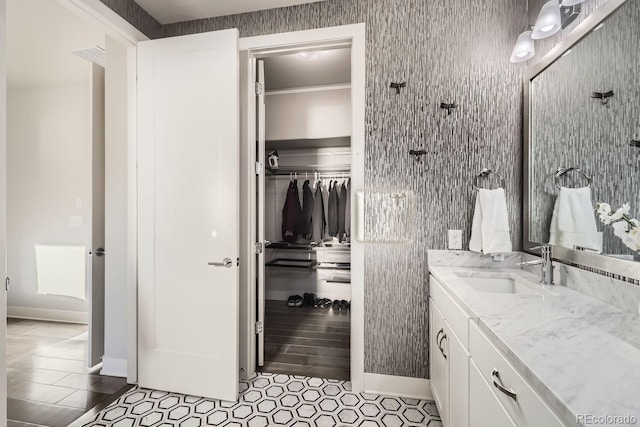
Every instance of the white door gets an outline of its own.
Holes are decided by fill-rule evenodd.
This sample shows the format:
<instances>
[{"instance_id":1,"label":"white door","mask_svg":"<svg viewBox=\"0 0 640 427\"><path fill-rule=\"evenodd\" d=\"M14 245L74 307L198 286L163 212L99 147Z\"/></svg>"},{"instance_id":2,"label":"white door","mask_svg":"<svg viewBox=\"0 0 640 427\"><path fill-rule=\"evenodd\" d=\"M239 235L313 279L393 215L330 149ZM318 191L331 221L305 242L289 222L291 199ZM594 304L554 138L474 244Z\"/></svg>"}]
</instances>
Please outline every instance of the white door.
<instances>
[{"instance_id":1,"label":"white door","mask_svg":"<svg viewBox=\"0 0 640 427\"><path fill-rule=\"evenodd\" d=\"M239 372L239 306L238 295L239 279L237 261L239 254L239 80L238 31L236 29L141 42L138 46L138 115L139 125L138 180L139 249L138 306L139 386L229 401L237 400Z\"/></svg>"},{"instance_id":2,"label":"white door","mask_svg":"<svg viewBox=\"0 0 640 427\"><path fill-rule=\"evenodd\" d=\"M105 288L105 259L104 255L105 233L105 72L103 67L92 63L91 95L92 99L92 188L91 198L92 226L89 289L90 318L89 333L89 349L88 366L92 367L101 362L104 350Z\"/></svg>"},{"instance_id":3,"label":"white door","mask_svg":"<svg viewBox=\"0 0 640 427\"><path fill-rule=\"evenodd\" d=\"M258 59L257 64L257 80L258 84L257 99L257 115L258 119L257 128L257 156L258 162L265 163L265 82L264 61ZM257 312L258 322L264 326L265 314L265 253L266 249L263 246L263 250L258 251L257 260ZM265 176L263 167L263 172L257 175L258 202L257 211L257 241L264 245L265 239L265 228L264 224L265 206ZM264 327L259 330L257 335L258 343L257 347L258 355L258 366L264 366Z\"/></svg>"}]
</instances>

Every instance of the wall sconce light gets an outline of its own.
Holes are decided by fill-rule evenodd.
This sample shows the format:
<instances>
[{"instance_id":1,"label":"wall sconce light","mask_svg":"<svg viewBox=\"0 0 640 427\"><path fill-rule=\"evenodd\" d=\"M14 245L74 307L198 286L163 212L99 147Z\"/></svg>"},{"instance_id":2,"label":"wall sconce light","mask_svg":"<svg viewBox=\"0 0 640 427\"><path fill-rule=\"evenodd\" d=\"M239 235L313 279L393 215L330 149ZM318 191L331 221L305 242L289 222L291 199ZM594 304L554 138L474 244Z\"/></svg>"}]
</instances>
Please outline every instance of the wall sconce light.
<instances>
[{"instance_id":1,"label":"wall sconce light","mask_svg":"<svg viewBox=\"0 0 640 427\"><path fill-rule=\"evenodd\" d=\"M540 11L531 36L533 40L543 39L551 36L560 30L562 25L562 18L560 10L560 5L558 0L550 0L544 4Z\"/></svg>"},{"instance_id":2,"label":"wall sconce light","mask_svg":"<svg viewBox=\"0 0 640 427\"><path fill-rule=\"evenodd\" d=\"M532 58L535 54L535 48L534 41L552 36L572 23L579 15L581 11L581 4L585 0L562 0L562 5L560 0L549 0L542 6L535 24L531 30L526 30L519 35L511 55L510 62L515 63L522 62Z\"/></svg>"},{"instance_id":3,"label":"wall sconce light","mask_svg":"<svg viewBox=\"0 0 640 427\"><path fill-rule=\"evenodd\" d=\"M512 63L516 63L525 61L531 58L535 55L535 46L534 41L531 36L533 32L529 30L523 32L519 36L512 52L510 60Z\"/></svg>"}]
</instances>

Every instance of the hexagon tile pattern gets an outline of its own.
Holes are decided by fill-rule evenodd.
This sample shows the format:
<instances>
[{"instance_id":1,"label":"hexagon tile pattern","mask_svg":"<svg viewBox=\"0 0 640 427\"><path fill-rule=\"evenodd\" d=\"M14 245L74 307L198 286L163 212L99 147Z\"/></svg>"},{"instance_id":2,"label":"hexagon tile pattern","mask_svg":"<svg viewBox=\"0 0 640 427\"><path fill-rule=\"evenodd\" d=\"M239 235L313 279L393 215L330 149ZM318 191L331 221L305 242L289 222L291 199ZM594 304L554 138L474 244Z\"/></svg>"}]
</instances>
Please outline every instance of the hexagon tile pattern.
<instances>
[{"instance_id":1,"label":"hexagon tile pattern","mask_svg":"<svg viewBox=\"0 0 640 427\"><path fill-rule=\"evenodd\" d=\"M196 397L139 388L133 389L99 413L83 427L131 427L136 426L165 427L236 426L240 427L271 426L321 427L330 426L419 426L442 427L435 402L411 399L352 393L350 382L306 377L262 373L251 380L240 382L240 396L238 402L230 403Z\"/></svg>"}]
</instances>

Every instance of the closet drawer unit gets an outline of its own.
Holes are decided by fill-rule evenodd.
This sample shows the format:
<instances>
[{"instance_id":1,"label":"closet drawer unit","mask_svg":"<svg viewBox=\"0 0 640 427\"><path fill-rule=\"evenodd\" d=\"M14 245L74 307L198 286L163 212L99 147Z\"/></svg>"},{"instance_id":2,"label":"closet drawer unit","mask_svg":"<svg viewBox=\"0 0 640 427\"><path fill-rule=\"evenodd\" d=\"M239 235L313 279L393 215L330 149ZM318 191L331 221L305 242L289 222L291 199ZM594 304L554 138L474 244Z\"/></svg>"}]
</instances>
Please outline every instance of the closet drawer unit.
<instances>
[{"instance_id":1,"label":"closet drawer unit","mask_svg":"<svg viewBox=\"0 0 640 427\"><path fill-rule=\"evenodd\" d=\"M322 281L342 283L350 283L351 277L350 270L330 269L316 268L317 276L317 280Z\"/></svg>"},{"instance_id":2,"label":"closet drawer unit","mask_svg":"<svg viewBox=\"0 0 640 427\"><path fill-rule=\"evenodd\" d=\"M313 251L315 252L317 261L320 263L350 263L350 249L343 249L321 248L315 248Z\"/></svg>"},{"instance_id":3,"label":"closet drawer unit","mask_svg":"<svg viewBox=\"0 0 640 427\"><path fill-rule=\"evenodd\" d=\"M434 277L429 275L430 296L434 301L442 310L451 328L462 344L466 351L469 347L468 339L469 317L467 314L452 298L445 290L442 284Z\"/></svg>"},{"instance_id":4,"label":"closet drawer unit","mask_svg":"<svg viewBox=\"0 0 640 427\"><path fill-rule=\"evenodd\" d=\"M517 426L522 427L560 427L564 425L543 401L517 372L515 369L481 331L475 322L470 322L469 346L472 358L485 381L489 384L497 397Z\"/></svg>"}]
</instances>

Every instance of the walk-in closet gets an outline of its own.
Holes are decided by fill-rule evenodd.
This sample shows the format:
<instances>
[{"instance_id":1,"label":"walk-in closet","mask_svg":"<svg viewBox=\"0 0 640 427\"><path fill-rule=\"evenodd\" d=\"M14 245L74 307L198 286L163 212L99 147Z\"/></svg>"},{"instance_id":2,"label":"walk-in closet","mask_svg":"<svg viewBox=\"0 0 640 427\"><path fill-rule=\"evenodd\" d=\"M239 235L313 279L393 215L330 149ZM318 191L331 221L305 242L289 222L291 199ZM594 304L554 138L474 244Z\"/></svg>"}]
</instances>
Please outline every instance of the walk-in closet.
<instances>
[{"instance_id":1,"label":"walk-in closet","mask_svg":"<svg viewBox=\"0 0 640 427\"><path fill-rule=\"evenodd\" d=\"M350 315L351 293L350 255L352 194L350 181L351 165L351 48L344 47L337 49L304 51L262 58L264 69L264 119L265 129L263 186L258 186L258 198L263 197L261 217L265 241L264 256L264 290L259 295L258 307L263 317L263 343L258 346L260 371L340 379L350 379Z\"/></svg>"}]
</instances>

